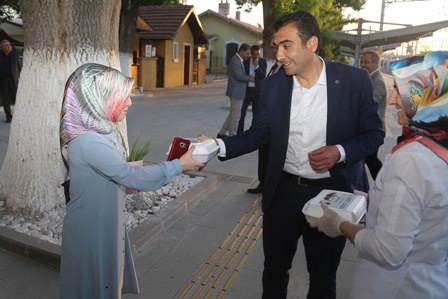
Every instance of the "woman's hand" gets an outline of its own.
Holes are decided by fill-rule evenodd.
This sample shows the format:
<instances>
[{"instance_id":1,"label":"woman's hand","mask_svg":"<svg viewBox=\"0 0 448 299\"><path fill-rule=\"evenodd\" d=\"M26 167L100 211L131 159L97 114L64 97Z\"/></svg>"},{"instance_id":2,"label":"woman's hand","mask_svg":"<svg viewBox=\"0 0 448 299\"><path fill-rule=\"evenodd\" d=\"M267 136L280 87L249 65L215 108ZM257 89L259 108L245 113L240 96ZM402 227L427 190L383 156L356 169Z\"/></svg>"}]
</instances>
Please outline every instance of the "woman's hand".
<instances>
[{"instance_id":1,"label":"woman's hand","mask_svg":"<svg viewBox=\"0 0 448 299\"><path fill-rule=\"evenodd\" d=\"M194 145L189 148L189 149L184 155L180 157L180 161L182 166L182 171L201 170L204 166L205 168L205 163L193 159L192 155L194 151L195 147Z\"/></svg>"},{"instance_id":2,"label":"woman's hand","mask_svg":"<svg viewBox=\"0 0 448 299\"><path fill-rule=\"evenodd\" d=\"M311 227L315 227L321 232L322 232L328 236L333 238L342 235L340 228L341 223L349 220L343 218L324 203L322 201L321 206L324 212L324 215L316 221L310 224Z\"/></svg>"}]
</instances>

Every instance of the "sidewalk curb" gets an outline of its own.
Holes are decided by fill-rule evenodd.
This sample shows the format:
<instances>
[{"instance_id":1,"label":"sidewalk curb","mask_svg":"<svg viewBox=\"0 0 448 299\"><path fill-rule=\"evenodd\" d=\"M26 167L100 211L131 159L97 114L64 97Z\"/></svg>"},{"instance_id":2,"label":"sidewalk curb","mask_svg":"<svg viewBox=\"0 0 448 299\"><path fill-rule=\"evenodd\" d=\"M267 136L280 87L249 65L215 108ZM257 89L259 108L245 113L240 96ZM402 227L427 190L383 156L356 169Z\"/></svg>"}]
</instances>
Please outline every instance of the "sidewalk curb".
<instances>
[{"instance_id":1,"label":"sidewalk curb","mask_svg":"<svg viewBox=\"0 0 448 299\"><path fill-rule=\"evenodd\" d=\"M144 246L161 233L168 229L177 222L180 218L191 210L200 202L206 200L208 195L216 190L221 186L223 181L216 175L197 175L204 176L203 180L168 204L157 214L150 217L135 229L129 232L130 241L134 256ZM0 227L0 247L8 251L54 267L59 268L60 264L61 249L60 245L45 241L17 231L4 227Z\"/></svg>"},{"instance_id":2,"label":"sidewalk curb","mask_svg":"<svg viewBox=\"0 0 448 299\"><path fill-rule=\"evenodd\" d=\"M0 247L8 251L49 265L55 267L59 267L60 263L61 248L59 245L33 237L24 233L20 233L8 228L0 227Z\"/></svg>"},{"instance_id":3,"label":"sidewalk curb","mask_svg":"<svg viewBox=\"0 0 448 299\"><path fill-rule=\"evenodd\" d=\"M217 176L211 175L205 176L201 174L200 176L204 176L204 179L192 188L180 195L176 200L169 203L157 214L150 217L135 229L129 232L129 235L133 252L136 253L147 244L155 237L162 232L165 231L175 224L179 219L190 211L199 203L207 199L207 196L215 191L222 185L222 181Z\"/></svg>"}]
</instances>

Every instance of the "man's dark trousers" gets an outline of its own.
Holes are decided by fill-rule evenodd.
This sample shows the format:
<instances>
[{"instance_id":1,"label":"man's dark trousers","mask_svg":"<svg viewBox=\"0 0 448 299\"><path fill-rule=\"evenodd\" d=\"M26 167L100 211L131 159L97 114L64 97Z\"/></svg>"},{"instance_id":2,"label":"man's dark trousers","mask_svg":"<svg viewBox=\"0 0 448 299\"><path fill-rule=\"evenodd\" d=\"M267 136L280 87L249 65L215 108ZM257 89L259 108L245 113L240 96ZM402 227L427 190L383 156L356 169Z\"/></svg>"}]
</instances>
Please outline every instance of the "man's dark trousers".
<instances>
[{"instance_id":1,"label":"man's dark trousers","mask_svg":"<svg viewBox=\"0 0 448 299\"><path fill-rule=\"evenodd\" d=\"M288 270L292 267L292 263L297 247L298 241L301 236L304 244L308 270L310 274L310 288L307 299L336 299L336 273L340 260L340 256L345 246L345 237L330 238L309 226L302 212L302 208L307 201L318 194L323 189L334 189L335 185L302 186L282 175L276 189L275 198L264 213L263 220L263 245L265 257L263 277L263 299L277 299L286 298L287 287L289 278Z\"/></svg>"},{"instance_id":2,"label":"man's dark trousers","mask_svg":"<svg viewBox=\"0 0 448 299\"><path fill-rule=\"evenodd\" d=\"M244 131L245 119L247 112L248 107L251 103L252 105L252 115L254 115L257 108L259 93L255 87L247 87L246 90L246 95L242 105L241 114L237 130L237 133L240 133Z\"/></svg>"},{"instance_id":3,"label":"man's dark trousers","mask_svg":"<svg viewBox=\"0 0 448 299\"><path fill-rule=\"evenodd\" d=\"M7 77L2 83L0 93L1 91L1 97L2 103L6 117L7 121L12 119L12 115L10 105L14 104L17 91L17 88L14 83L12 77L11 78Z\"/></svg>"},{"instance_id":4,"label":"man's dark trousers","mask_svg":"<svg viewBox=\"0 0 448 299\"><path fill-rule=\"evenodd\" d=\"M376 180L377 175L381 169L382 167L382 163L378 156L378 149L376 152L371 155L365 158L365 162L370 172L373 179L374 180Z\"/></svg>"}]
</instances>

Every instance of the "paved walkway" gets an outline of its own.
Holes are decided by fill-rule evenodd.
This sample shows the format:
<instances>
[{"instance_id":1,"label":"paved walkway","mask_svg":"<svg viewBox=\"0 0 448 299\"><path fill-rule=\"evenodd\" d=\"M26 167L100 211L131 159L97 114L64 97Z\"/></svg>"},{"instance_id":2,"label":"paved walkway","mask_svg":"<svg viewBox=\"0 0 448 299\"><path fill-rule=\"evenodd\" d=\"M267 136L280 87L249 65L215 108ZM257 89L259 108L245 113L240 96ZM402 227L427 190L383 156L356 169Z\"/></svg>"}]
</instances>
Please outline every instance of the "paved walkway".
<instances>
[{"instance_id":1,"label":"paved walkway","mask_svg":"<svg viewBox=\"0 0 448 299\"><path fill-rule=\"evenodd\" d=\"M127 295L123 298L155 298L159 299L182 298L229 298L242 299L261 298L261 279L263 256L261 245L261 223L260 196L247 194L245 190L256 183L257 153L252 153L229 161L221 162L216 159L212 160L200 174L206 177L198 188L192 189L164 208L160 214L131 232L134 254L141 291L141 295ZM154 162L165 160L167 148L174 136L194 137L199 133L215 136L227 114L227 99L224 95L226 81L216 80L206 84L134 94L133 103L128 115L128 131L130 140L151 138L153 146L147 160ZM57 298L59 276L57 267L0 249L0 299L31 298ZM300 244L291 273L288 298L305 298L307 291L307 274L303 249ZM344 298L348 288L356 252L349 243L344 252L338 275L338 298ZM389 151L400 131L395 122L395 114L392 109L387 111L387 137L379 152L381 159ZM10 125L3 122L0 114L0 165L3 159L1 152L3 140L8 138ZM247 127L252 122L248 116Z\"/></svg>"}]
</instances>

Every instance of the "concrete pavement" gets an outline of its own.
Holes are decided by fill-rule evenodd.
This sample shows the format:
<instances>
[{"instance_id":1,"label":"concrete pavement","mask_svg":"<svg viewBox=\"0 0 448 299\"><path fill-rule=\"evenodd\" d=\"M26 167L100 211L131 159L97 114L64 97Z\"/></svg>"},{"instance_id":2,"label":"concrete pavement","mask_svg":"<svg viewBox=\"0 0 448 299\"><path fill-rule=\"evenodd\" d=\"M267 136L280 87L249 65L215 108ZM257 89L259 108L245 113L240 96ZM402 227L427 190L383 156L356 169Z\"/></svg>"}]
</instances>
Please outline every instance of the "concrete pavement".
<instances>
[{"instance_id":1,"label":"concrete pavement","mask_svg":"<svg viewBox=\"0 0 448 299\"><path fill-rule=\"evenodd\" d=\"M261 278L263 258L261 243L261 227L260 196L248 194L245 190L256 183L257 154L256 152L225 162L213 159L200 174L206 178L200 186L191 190L163 208L161 214L140 226L131 235L141 294L124 296L124 298L225 298L248 299L261 297ZM128 115L128 130L130 143L136 139L144 140L151 138L153 147L146 160L156 162L165 160L167 148L174 136L193 137L200 133L215 136L229 111L224 108L228 101L224 94L226 81L220 80L204 84L172 89L162 89L133 95L133 104ZM0 254L0 298L58 298L58 267L1 249ZM308 280L303 249L300 241L291 274L288 298L306 298ZM348 288L356 252L352 245L347 244L338 273L338 298L345 298ZM381 159L390 151L400 130L396 123L394 109L387 109L387 125L385 145L380 148L379 155ZM0 164L3 159L2 146L7 140L10 125L2 122L4 116L0 114ZM250 116L245 120L249 127L251 120Z\"/></svg>"}]
</instances>

